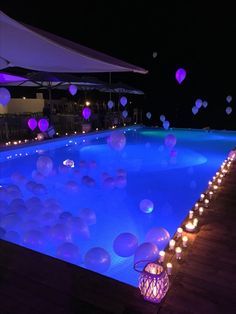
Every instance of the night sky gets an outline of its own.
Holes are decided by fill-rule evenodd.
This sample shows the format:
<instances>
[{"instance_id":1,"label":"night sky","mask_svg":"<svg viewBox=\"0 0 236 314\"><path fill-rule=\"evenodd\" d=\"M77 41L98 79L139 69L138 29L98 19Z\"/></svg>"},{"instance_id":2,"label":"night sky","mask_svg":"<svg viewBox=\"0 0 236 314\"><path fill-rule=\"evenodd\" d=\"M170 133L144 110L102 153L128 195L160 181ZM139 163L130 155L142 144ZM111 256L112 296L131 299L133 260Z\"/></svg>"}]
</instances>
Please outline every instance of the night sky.
<instances>
[{"instance_id":1,"label":"night sky","mask_svg":"<svg viewBox=\"0 0 236 314\"><path fill-rule=\"evenodd\" d=\"M202 127L209 126L213 128L236 129L236 95L235 90L236 50L235 45L236 24L235 11L232 4L226 4L230 1L225 1L220 4L211 1L90 1L58 1L53 5L47 6L49 2L7 1L1 0L1 10L14 19L24 22L121 59L145 68L149 70L149 74L145 75L125 73L111 75L114 82L121 81L145 91L145 97L138 98L137 103L145 108L144 112L151 111L153 115L151 122L155 124L159 123L159 115L163 113L167 116L172 126L181 127ZM197 98L206 99L209 104L207 109L201 111L197 116L193 116L191 109ZM180 67L187 69L187 77L182 85L178 85L175 79L175 71ZM227 104L225 99L228 94L233 96L232 106L234 111L230 116L226 115L225 110ZM98 76L107 80L108 74ZM155 59L152 55L154 51L158 52ZM211 2L211 6L203 4Z\"/></svg>"}]
</instances>

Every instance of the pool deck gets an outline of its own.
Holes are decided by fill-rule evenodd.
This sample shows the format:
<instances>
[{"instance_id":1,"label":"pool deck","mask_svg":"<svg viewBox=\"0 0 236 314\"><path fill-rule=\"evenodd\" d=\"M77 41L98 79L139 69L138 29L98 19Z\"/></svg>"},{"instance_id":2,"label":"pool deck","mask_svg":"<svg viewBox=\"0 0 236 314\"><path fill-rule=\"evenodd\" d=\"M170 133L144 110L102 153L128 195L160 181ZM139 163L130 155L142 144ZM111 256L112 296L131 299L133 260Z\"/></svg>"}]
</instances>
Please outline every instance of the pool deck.
<instances>
[{"instance_id":1,"label":"pool deck","mask_svg":"<svg viewBox=\"0 0 236 314\"><path fill-rule=\"evenodd\" d=\"M162 303L158 305L144 301L140 295L137 289L101 275L97 274L53 258L27 249L4 241L0 241L0 314L42 314L50 313L54 314L87 313L122 313L126 314L151 313L183 314L192 313L214 314L219 313L225 314L236 313L236 175L236 162L234 162L229 173L224 179L223 185L217 193L216 197L210 203L209 207L200 218L198 232L189 235L189 244L183 253L183 257L180 261L176 261L175 257L167 252L167 258L173 262L173 274L170 278L171 283L169 291Z\"/></svg>"}]
</instances>

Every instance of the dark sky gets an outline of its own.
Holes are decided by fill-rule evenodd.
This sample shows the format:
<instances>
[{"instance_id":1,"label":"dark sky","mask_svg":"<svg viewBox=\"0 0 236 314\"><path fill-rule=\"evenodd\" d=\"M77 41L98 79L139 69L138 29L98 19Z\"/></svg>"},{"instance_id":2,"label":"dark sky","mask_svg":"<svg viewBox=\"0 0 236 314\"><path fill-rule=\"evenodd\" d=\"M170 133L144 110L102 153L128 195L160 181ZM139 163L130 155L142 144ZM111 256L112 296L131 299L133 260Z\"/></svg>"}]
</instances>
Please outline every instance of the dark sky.
<instances>
[{"instance_id":1,"label":"dark sky","mask_svg":"<svg viewBox=\"0 0 236 314\"><path fill-rule=\"evenodd\" d=\"M226 102L225 97L230 94L236 99L235 87L236 53L235 43L236 25L235 11L232 2L225 1L218 4L214 1L101 1L58 1L52 6L53 1L44 2L40 1L7 1L1 0L1 9L11 17L18 20L46 30L79 43L143 67L149 70L149 74L144 76L137 74L122 73L113 75L113 81L121 80L142 89L146 92L145 103L146 108L153 112L154 117L164 112L174 120L175 125L188 124L187 121L200 126L206 125L210 120L214 120L219 128L233 127L236 114L236 109L230 117L225 115ZM209 100L209 107L204 114L200 113L197 122L193 120L191 109L197 97ZM176 82L174 76L176 69L180 66L187 70L187 77L183 85L179 86ZM158 54L156 58L151 57L154 50Z\"/></svg>"}]
</instances>

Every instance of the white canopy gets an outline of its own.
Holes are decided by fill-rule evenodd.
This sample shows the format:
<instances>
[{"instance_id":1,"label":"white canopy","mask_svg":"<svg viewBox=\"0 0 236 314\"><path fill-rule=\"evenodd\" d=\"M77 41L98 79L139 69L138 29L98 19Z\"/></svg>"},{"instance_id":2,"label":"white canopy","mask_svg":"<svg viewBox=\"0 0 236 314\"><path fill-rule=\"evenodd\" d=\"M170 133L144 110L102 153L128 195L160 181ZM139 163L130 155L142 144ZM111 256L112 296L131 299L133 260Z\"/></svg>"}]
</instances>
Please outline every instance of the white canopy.
<instances>
[{"instance_id":1,"label":"white canopy","mask_svg":"<svg viewBox=\"0 0 236 314\"><path fill-rule=\"evenodd\" d=\"M0 10L0 68L5 68L11 66L16 66L34 70L52 72L73 72L77 73L98 72L136 72L144 74L148 72L144 69L109 56L47 32L19 22L9 17Z\"/></svg>"}]
</instances>

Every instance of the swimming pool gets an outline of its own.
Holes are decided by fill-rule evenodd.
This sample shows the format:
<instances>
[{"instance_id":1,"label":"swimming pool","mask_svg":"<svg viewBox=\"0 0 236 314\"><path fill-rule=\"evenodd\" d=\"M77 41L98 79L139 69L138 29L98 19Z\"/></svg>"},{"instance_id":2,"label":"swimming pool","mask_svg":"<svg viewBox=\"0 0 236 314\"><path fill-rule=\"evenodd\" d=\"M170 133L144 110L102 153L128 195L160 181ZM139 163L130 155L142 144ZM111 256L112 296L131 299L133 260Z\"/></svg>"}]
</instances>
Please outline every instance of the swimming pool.
<instances>
[{"instance_id":1,"label":"swimming pool","mask_svg":"<svg viewBox=\"0 0 236 314\"><path fill-rule=\"evenodd\" d=\"M75 136L24 147L0 151L0 238L95 271L131 285L137 286L138 273L133 270L133 262L144 258L156 258L159 250L163 249L169 239L167 234L173 235L207 184L236 142L236 132L222 131L176 130L165 131L153 128L132 127L123 130L99 133L83 136ZM159 238L152 237L156 230Z\"/></svg>"}]
</instances>

